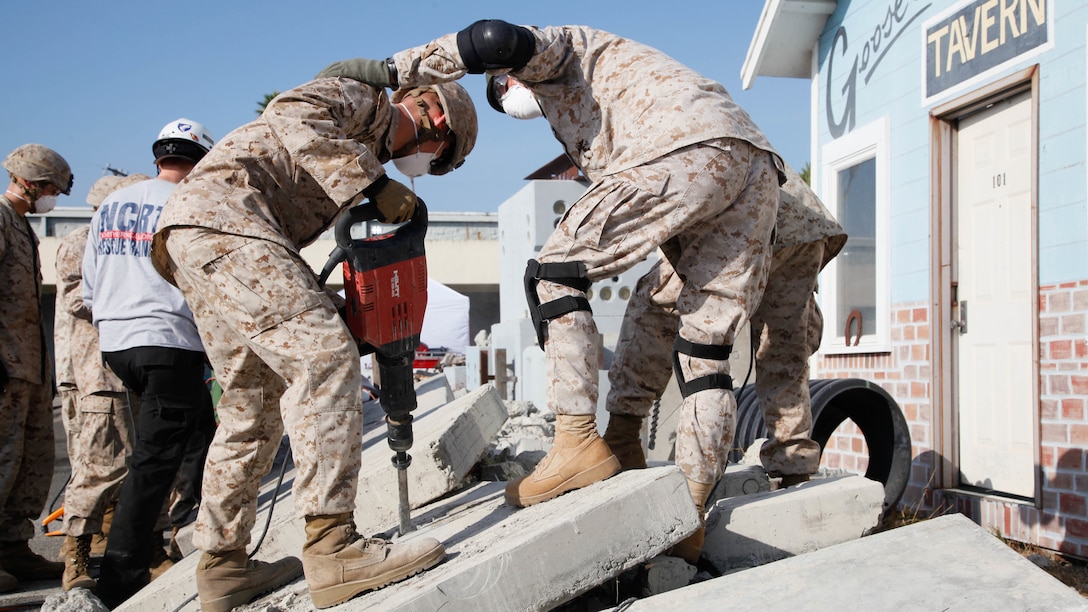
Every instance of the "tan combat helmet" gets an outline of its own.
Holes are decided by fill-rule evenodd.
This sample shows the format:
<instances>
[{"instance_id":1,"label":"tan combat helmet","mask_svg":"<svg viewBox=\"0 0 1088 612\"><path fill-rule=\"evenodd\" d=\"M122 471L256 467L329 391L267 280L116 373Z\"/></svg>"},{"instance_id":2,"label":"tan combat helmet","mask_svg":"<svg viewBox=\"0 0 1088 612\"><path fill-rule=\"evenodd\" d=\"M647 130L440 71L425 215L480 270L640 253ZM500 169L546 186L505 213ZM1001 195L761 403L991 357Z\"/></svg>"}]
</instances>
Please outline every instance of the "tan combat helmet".
<instances>
[{"instance_id":1,"label":"tan combat helmet","mask_svg":"<svg viewBox=\"0 0 1088 612\"><path fill-rule=\"evenodd\" d=\"M107 195L117 190L119 184L125 177L117 175L108 175L100 178L93 184L87 195L87 203L94 209L98 208Z\"/></svg>"},{"instance_id":2,"label":"tan combat helmet","mask_svg":"<svg viewBox=\"0 0 1088 612\"><path fill-rule=\"evenodd\" d=\"M97 209L108 195L113 192L122 189L131 185L152 178L142 173L124 176L116 175L110 175L102 177L93 184L87 198L87 202L93 209Z\"/></svg>"},{"instance_id":3,"label":"tan combat helmet","mask_svg":"<svg viewBox=\"0 0 1088 612\"><path fill-rule=\"evenodd\" d=\"M11 174L27 181L36 182L43 181L51 183L64 195L70 195L74 178L69 165L64 158L51 148L38 144L24 144L12 151L3 162L2 166Z\"/></svg>"},{"instance_id":4,"label":"tan combat helmet","mask_svg":"<svg viewBox=\"0 0 1088 612\"><path fill-rule=\"evenodd\" d=\"M478 131L478 123L475 107L468 93L460 84L451 82L394 91L390 99L395 105L408 95L432 90L438 97L447 121L447 125L453 134L454 140L448 151L439 159L432 162L428 173L432 175L443 175L461 166L475 145Z\"/></svg>"}]
</instances>

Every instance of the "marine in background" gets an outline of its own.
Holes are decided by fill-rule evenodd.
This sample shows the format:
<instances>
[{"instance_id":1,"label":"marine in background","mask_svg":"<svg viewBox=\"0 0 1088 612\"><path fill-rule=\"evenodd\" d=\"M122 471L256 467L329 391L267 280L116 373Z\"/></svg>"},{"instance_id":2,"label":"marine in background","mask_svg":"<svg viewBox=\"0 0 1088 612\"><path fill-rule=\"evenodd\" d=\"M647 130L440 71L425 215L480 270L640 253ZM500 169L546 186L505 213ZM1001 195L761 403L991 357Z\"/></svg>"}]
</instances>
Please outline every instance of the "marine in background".
<instances>
[{"instance_id":1,"label":"marine in background","mask_svg":"<svg viewBox=\"0 0 1088 612\"><path fill-rule=\"evenodd\" d=\"M0 287L4 288L4 299L0 299L0 592L16 590L20 582L61 578L64 563L47 560L32 551L28 543L34 534L34 523L45 507L53 474L55 454L52 404L54 396L53 366L46 339L46 324L41 310L42 274L38 248L39 240L27 219L27 214L43 214L53 209L60 194L70 195L74 177L67 161L53 149L39 144L24 144L11 151L1 163L9 175L9 184L0 199Z\"/></svg>"}]
</instances>

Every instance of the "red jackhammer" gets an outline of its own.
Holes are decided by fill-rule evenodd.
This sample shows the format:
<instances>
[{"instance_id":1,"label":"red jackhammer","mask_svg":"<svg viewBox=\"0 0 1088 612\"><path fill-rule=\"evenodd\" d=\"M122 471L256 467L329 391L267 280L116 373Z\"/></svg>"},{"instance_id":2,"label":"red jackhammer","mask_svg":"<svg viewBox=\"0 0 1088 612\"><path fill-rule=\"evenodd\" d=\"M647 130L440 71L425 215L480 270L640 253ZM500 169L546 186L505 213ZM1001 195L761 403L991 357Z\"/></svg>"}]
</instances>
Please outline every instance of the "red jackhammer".
<instances>
[{"instance_id":1,"label":"red jackhammer","mask_svg":"<svg viewBox=\"0 0 1088 612\"><path fill-rule=\"evenodd\" d=\"M412 219L392 232L372 237L352 238L350 230L353 226L377 219L377 207L370 205L355 206L343 213L335 225L334 233L337 246L331 254L319 278L322 285L337 264L342 262L346 303L345 319L351 332L360 346L360 355L374 353L378 365L380 404L386 415L388 444L394 452L392 462L398 471L400 526L401 535L412 531L408 493L407 469L411 462L409 451L413 443L412 412L417 406L413 370L415 351L419 344L427 299L427 273L424 244L428 218L425 206L420 202Z\"/></svg>"}]
</instances>

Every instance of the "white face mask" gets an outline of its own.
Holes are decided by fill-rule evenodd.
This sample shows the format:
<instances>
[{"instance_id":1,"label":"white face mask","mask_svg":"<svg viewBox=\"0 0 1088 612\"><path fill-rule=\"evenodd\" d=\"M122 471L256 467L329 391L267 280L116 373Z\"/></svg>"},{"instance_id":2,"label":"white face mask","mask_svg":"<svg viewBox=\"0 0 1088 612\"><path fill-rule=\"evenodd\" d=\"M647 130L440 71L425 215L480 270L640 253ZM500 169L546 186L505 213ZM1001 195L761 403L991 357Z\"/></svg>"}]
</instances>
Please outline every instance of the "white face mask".
<instances>
[{"instance_id":1,"label":"white face mask","mask_svg":"<svg viewBox=\"0 0 1088 612\"><path fill-rule=\"evenodd\" d=\"M58 200L58 196L54 195L42 195L33 203L33 212L36 214L43 214L52 210L56 207Z\"/></svg>"},{"instance_id":2,"label":"white face mask","mask_svg":"<svg viewBox=\"0 0 1088 612\"><path fill-rule=\"evenodd\" d=\"M501 106L506 114L517 119L531 119L542 117L543 113L535 97L529 89L523 86L518 85L511 88L501 97Z\"/></svg>"},{"instance_id":3,"label":"white face mask","mask_svg":"<svg viewBox=\"0 0 1088 612\"><path fill-rule=\"evenodd\" d=\"M417 146L417 152L412 154L395 158L392 160L397 170L409 178L413 178L425 175L428 173L431 167L431 163L436 157L434 152L428 153L418 151L418 128L413 120L414 139ZM404 109L404 115L411 119L411 115L403 103L396 104Z\"/></svg>"},{"instance_id":4,"label":"white face mask","mask_svg":"<svg viewBox=\"0 0 1088 612\"><path fill-rule=\"evenodd\" d=\"M427 174L431 168L431 163L435 158L435 153L418 152L410 155L395 158L392 160L397 170L406 176L412 178L422 176Z\"/></svg>"}]
</instances>

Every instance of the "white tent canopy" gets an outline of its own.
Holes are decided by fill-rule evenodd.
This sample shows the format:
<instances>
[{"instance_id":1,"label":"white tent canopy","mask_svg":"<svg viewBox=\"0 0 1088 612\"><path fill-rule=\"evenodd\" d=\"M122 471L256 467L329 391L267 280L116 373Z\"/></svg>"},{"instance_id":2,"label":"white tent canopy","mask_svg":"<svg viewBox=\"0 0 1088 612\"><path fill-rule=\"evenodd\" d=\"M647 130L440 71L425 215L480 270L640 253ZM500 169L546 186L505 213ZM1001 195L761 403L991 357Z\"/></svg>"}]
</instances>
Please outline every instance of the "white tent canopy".
<instances>
[{"instance_id":1,"label":"white tent canopy","mask_svg":"<svg viewBox=\"0 0 1088 612\"><path fill-rule=\"evenodd\" d=\"M444 348L453 353L465 354L469 343L469 298L433 279L428 278L428 300L421 333L421 342L425 344L432 350Z\"/></svg>"}]
</instances>

